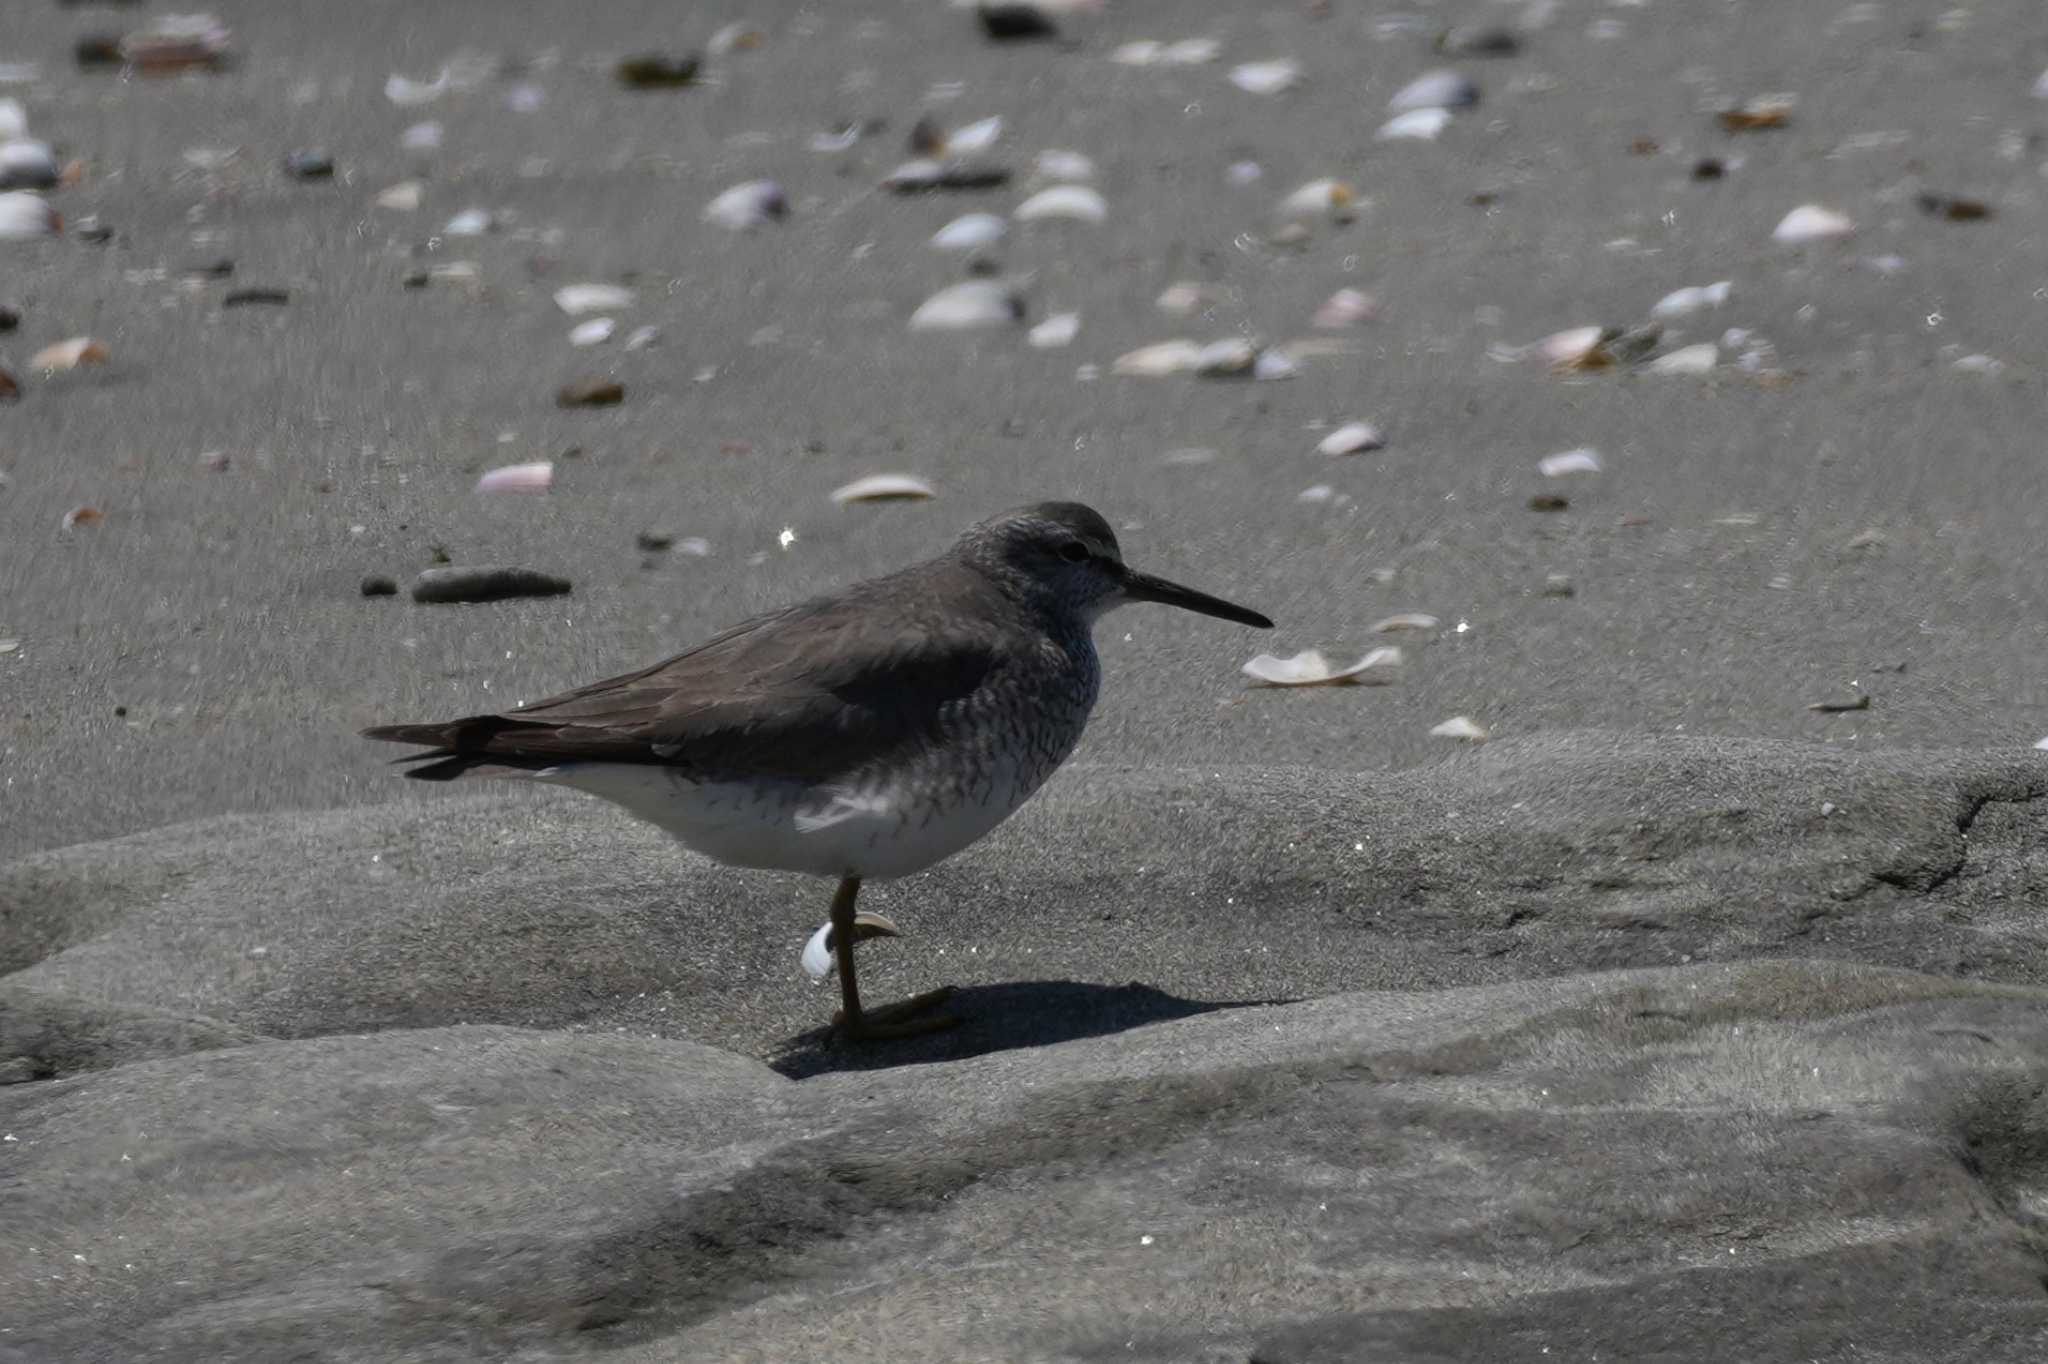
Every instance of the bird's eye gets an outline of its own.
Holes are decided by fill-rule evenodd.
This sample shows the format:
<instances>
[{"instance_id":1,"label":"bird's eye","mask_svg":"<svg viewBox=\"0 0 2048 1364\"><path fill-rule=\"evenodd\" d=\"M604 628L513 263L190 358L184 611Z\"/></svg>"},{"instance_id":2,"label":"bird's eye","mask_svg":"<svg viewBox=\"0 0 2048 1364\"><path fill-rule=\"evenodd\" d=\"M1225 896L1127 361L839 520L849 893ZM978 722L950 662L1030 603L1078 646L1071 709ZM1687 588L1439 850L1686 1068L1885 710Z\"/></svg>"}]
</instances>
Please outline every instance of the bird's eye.
<instances>
[{"instance_id":1,"label":"bird's eye","mask_svg":"<svg viewBox=\"0 0 2048 1364\"><path fill-rule=\"evenodd\" d=\"M1087 561L1090 557L1090 551L1084 543L1076 541L1063 545L1059 552L1061 558L1067 562L1078 564Z\"/></svg>"}]
</instances>

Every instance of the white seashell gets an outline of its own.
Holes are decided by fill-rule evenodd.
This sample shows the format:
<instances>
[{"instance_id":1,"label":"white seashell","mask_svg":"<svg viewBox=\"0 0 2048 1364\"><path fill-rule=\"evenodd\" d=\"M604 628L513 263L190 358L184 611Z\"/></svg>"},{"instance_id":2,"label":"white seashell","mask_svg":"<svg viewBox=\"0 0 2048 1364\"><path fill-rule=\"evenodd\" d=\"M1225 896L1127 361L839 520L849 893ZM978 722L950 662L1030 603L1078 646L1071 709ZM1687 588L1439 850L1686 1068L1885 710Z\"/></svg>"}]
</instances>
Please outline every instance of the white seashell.
<instances>
[{"instance_id":1,"label":"white seashell","mask_svg":"<svg viewBox=\"0 0 2048 1364\"><path fill-rule=\"evenodd\" d=\"M479 478L474 491L481 493L514 492L545 492L552 486L553 462L541 461L500 467L489 470Z\"/></svg>"},{"instance_id":2,"label":"white seashell","mask_svg":"<svg viewBox=\"0 0 2048 1364\"><path fill-rule=\"evenodd\" d=\"M1312 325L1319 329L1332 330L1349 327L1372 317L1376 311L1376 302L1372 296L1354 288L1343 288L1335 292L1319 307L1312 320Z\"/></svg>"},{"instance_id":3,"label":"white seashell","mask_svg":"<svg viewBox=\"0 0 2048 1364\"><path fill-rule=\"evenodd\" d=\"M1326 685L1382 685L1393 681L1393 673L1405 663L1402 651L1398 647L1382 646L1372 650L1348 667L1334 668L1320 651L1311 649L1288 658L1281 658L1271 654L1260 654L1243 665L1241 671L1258 685L1272 687L1292 687Z\"/></svg>"},{"instance_id":4,"label":"white seashell","mask_svg":"<svg viewBox=\"0 0 2048 1364\"><path fill-rule=\"evenodd\" d=\"M20 138L27 136L28 126L25 108L19 100L8 97L0 99L0 139Z\"/></svg>"},{"instance_id":5,"label":"white seashell","mask_svg":"<svg viewBox=\"0 0 2048 1364\"><path fill-rule=\"evenodd\" d=\"M1374 633L1384 633L1409 630L1426 631L1438 629L1441 623L1436 616L1419 612L1407 612L1387 617L1373 624L1369 629Z\"/></svg>"},{"instance_id":6,"label":"white seashell","mask_svg":"<svg viewBox=\"0 0 2048 1364\"><path fill-rule=\"evenodd\" d=\"M707 205L702 214L703 221L735 231L745 231L771 220L787 216L789 209L782 190L776 182L767 179L741 183L722 192Z\"/></svg>"},{"instance_id":7,"label":"white seashell","mask_svg":"<svg viewBox=\"0 0 2048 1364\"><path fill-rule=\"evenodd\" d=\"M1072 150L1049 149L1040 152L1035 160L1035 172L1042 179L1055 182L1081 182L1092 180L1097 172L1094 162L1084 154Z\"/></svg>"},{"instance_id":8,"label":"white seashell","mask_svg":"<svg viewBox=\"0 0 2048 1364\"><path fill-rule=\"evenodd\" d=\"M554 293L554 300L562 311L572 316L588 312L617 310L632 307L637 299L634 291L620 286L597 283L581 283L562 287Z\"/></svg>"},{"instance_id":9,"label":"white seashell","mask_svg":"<svg viewBox=\"0 0 2048 1364\"><path fill-rule=\"evenodd\" d=\"M1027 339L1032 347L1040 349L1061 348L1071 343L1079 332L1080 314L1070 312L1051 315L1029 331Z\"/></svg>"},{"instance_id":10,"label":"white seashell","mask_svg":"<svg viewBox=\"0 0 2048 1364\"><path fill-rule=\"evenodd\" d=\"M1429 731L1429 735L1481 743L1489 737L1488 732L1466 716L1459 715L1433 726Z\"/></svg>"},{"instance_id":11,"label":"white seashell","mask_svg":"<svg viewBox=\"0 0 2048 1364\"><path fill-rule=\"evenodd\" d=\"M1150 345L1125 354L1112 363L1111 374L1138 377L1154 377L1193 372L1201 362L1203 347L1190 340L1176 339Z\"/></svg>"},{"instance_id":12,"label":"white seashell","mask_svg":"<svg viewBox=\"0 0 2048 1364\"><path fill-rule=\"evenodd\" d=\"M944 178L945 168L940 161L930 158L917 158L899 165L880 182L884 188L901 191L919 189L927 189L935 186Z\"/></svg>"},{"instance_id":13,"label":"white seashell","mask_svg":"<svg viewBox=\"0 0 2048 1364\"><path fill-rule=\"evenodd\" d=\"M57 186L61 177L60 168L49 145L36 139L14 138L0 142L0 191L31 189L48 189Z\"/></svg>"},{"instance_id":14,"label":"white seashell","mask_svg":"<svg viewBox=\"0 0 2048 1364\"><path fill-rule=\"evenodd\" d=\"M1996 375L2002 372L2004 368L2003 362L1987 354L1975 353L1959 357L1952 362L1952 368L1959 372L1992 375Z\"/></svg>"},{"instance_id":15,"label":"white seashell","mask_svg":"<svg viewBox=\"0 0 2048 1364\"><path fill-rule=\"evenodd\" d=\"M2035 743L2034 748L2038 750L2048 751L2048 737L2044 737Z\"/></svg>"},{"instance_id":16,"label":"white seashell","mask_svg":"<svg viewBox=\"0 0 2048 1364\"><path fill-rule=\"evenodd\" d=\"M828 920L807 941L799 957L802 967L813 979L822 981L836 972L836 954L829 945L832 926ZM864 911L856 911L853 935L856 942L883 936L901 936L897 926L884 915Z\"/></svg>"},{"instance_id":17,"label":"white seashell","mask_svg":"<svg viewBox=\"0 0 2048 1364\"><path fill-rule=\"evenodd\" d=\"M1440 108L1423 108L1400 114L1383 125L1376 134L1376 140L1433 140L1449 125L1452 116L1447 110Z\"/></svg>"},{"instance_id":18,"label":"white seashell","mask_svg":"<svg viewBox=\"0 0 2048 1364\"><path fill-rule=\"evenodd\" d=\"M399 74L393 74L387 80L384 90L388 100L399 107L412 107L432 102L451 89L450 71L446 67L431 81L418 81Z\"/></svg>"},{"instance_id":19,"label":"white seashell","mask_svg":"<svg viewBox=\"0 0 2048 1364\"><path fill-rule=\"evenodd\" d=\"M1350 184L1330 177L1311 181L1299 187L1284 198L1279 205L1280 214L1287 217L1298 217L1327 213L1345 208L1354 202L1357 193Z\"/></svg>"},{"instance_id":20,"label":"white seashell","mask_svg":"<svg viewBox=\"0 0 2048 1364\"><path fill-rule=\"evenodd\" d=\"M1334 488L1326 484L1311 485L1297 495L1297 501L1306 504L1319 504L1329 502L1336 496Z\"/></svg>"},{"instance_id":21,"label":"white seashell","mask_svg":"<svg viewBox=\"0 0 2048 1364\"><path fill-rule=\"evenodd\" d=\"M1478 102L1479 90L1475 84L1454 70L1440 69L1426 73L1407 84L1389 100L1389 111L1397 114L1426 109L1449 109L1469 106Z\"/></svg>"},{"instance_id":22,"label":"white seashell","mask_svg":"<svg viewBox=\"0 0 2048 1364\"><path fill-rule=\"evenodd\" d=\"M405 130L400 139L401 149L410 152L431 152L441 148L445 130L440 122L431 120L415 124Z\"/></svg>"},{"instance_id":23,"label":"white seashell","mask_svg":"<svg viewBox=\"0 0 2048 1364\"><path fill-rule=\"evenodd\" d=\"M1230 82L1248 93L1264 95L1281 93L1299 84L1302 74L1300 64L1290 59L1277 59L1243 64L1233 68L1229 74Z\"/></svg>"},{"instance_id":24,"label":"white seashell","mask_svg":"<svg viewBox=\"0 0 2048 1364\"><path fill-rule=\"evenodd\" d=\"M1184 316L1190 314L1200 307L1207 293L1203 285L1192 281L1179 281L1171 285L1161 293L1155 301L1157 308L1171 315Z\"/></svg>"},{"instance_id":25,"label":"white seashell","mask_svg":"<svg viewBox=\"0 0 2048 1364\"><path fill-rule=\"evenodd\" d=\"M632 351L641 350L657 343L661 335L659 328L652 325L644 325L629 333L624 343L625 349Z\"/></svg>"},{"instance_id":26,"label":"white seashell","mask_svg":"<svg viewBox=\"0 0 2048 1364\"><path fill-rule=\"evenodd\" d=\"M0 240L16 240L52 235L60 230L62 220L59 214L37 194L25 191L0 192Z\"/></svg>"},{"instance_id":27,"label":"white seashell","mask_svg":"<svg viewBox=\"0 0 2048 1364\"><path fill-rule=\"evenodd\" d=\"M597 345L609 339L614 333L616 324L612 318L600 317L583 322L574 327L569 334L569 341L573 346L586 347Z\"/></svg>"},{"instance_id":28,"label":"white seashell","mask_svg":"<svg viewBox=\"0 0 2048 1364\"><path fill-rule=\"evenodd\" d=\"M108 362L110 356L105 346L92 338L81 336L44 347L30 359L29 369L51 373L71 370L83 364Z\"/></svg>"},{"instance_id":29,"label":"white seashell","mask_svg":"<svg viewBox=\"0 0 2048 1364\"><path fill-rule=\"evenodd\" d=\"M1581 448L1546 456L1539 461L1539 470L1544 476L1555 478L1577 473L1599 473L1602 468L1597 451L1590 448Z\"/></svg>"},{"instance_id":30,"label":"white seashell","mask_svg":"<svg viewBox=\"0 0 2048 1364\"><path fill-rule=\"evenodd\" d=\"M1006 224L1001 218L991 213L981 212L964 215L945 225L931 239L931 246L944 250L972 250L993 244L1002 238L1006 230Z\"/></svg>"},{"instance_id":31,"label":"white seashell","mask_svg":"<svg viewBox=\"0 0 2048 1364\"><path fill-rule=\"evenodd\" d=\"M1129 66L1148 66L1156 63L1164 50L1164 45L1156 40L1139 40L1120 45L1110 53L1110 61Z\"/></svg>"},{"instance_id":32,"label":"white seashell","mask_svg":"<svg viewBox=\"0 0 2048 1364\"><path fill-rule=\"evenodd\" d=\"M531 84L523 84L514 87L507 93L505 102L508 109L517 113L528 113L537 112L545 102L546 94L541 87Z\"/></svg>"},{"instance_id":33,"label":"white seashell","mask_svg":"<svg viewBox=\"0 0 2048 1364\"><path fill-rule=\"evenodd\" d=\"M1707 309L1720 307L1729 297L1732 282L1724 280L1709 285L1681 288L1666 295L1652 307L1651 316L1658 319L1678 318Z\"/></svg>"},{"instance_id":34,"label":"white seashell","mask_svg":"<svg viewBox=\"0 0 2048 1364\"><path fill-rule=\"evenodd\" d=\"M1318 453L1330 456L1348 455L1382 448L1386 442L1378 428L1367 422L1352 422L1344 425L1326 435L1316 448Z\"/></svg>"},{"instance_id":35,"label":"white seashell","mask_svg":"<svg viewBox=\"0 0 2048 1364\"><path fill-rule=\"evenodd\" d=\"M399 212L415 212L423 202L424 187L420 181L412 180L397 183L378 193L373 201L377 207Z\"/></svg>"},{"instance_id":36,"label":"white seashell","mask_svg":"<svg viewBox=\"0 0 2048 1364\"><path fill-rule=\"evenodd\" d=\"M1191 65L1204 64L1216 60L1221 52L1221 42L1212 38L1194 38L1175 41L1165 46L1158 54L1158 62L1163 65Z\"/></svg>"},{"instance_id":37,"label":"white seashell","mask_svg":"<svg viewBox=\"0 0 2048 1364\"><path fill-rule=\"evenodd\" d=\"M491 231L495 220L487 210L480 208L472 208L461 211L444 226L444 234L451 236L481 236Z\"/></svg>"},{"instance_id":38,"label":"white seashell","mask_svg":"<svg viewBox=\"0 0 2048 1364\"><path fill-rule=\"evenodd\" d=\"M900 474L878 474L856 480L833 491L830 496L834 502L844 505L859 502L897 500L923 500L935 496L935 490L928 482L915 476Z\"/></svg>"},{"instance_id":39,"label":"white seashell","mask_svg":"<svg viewBox=\"0 0 2048 1364\"><path fill-rule=\"evenodd\" d=\"M808 143L809 149L816 153L827 154L848 151L859 141L862 134L861 126L856 123L850 123L838 131L813 134Z\"/></svg>"},{"instance_id":40,"label":"white seashell","mask_svg":"<svg viewBox=\"0 0 2048 1364\"><path fill-rule=\"evenodd\" d=\"M1022 300L1006 286L993 281L976 279L962 282L938 291L919 305L908 322L912 331L942 330L960 330L1012 324L1022 319Z\"/></svg>"},{"instance_id":41,"label":"white seashell","mask_svg":"<svg viewBox=\"0 0 2048 1364\"><path fill-rule=\"evenodd\" d=\"M948 155L965 156L985 150L996 142L1000 135L1004 123L1000 116L991 116L963 126L948 134L945 139L945 150Z\"/></svg>"},{"instance_id":42,"label":"white seashell","mask_svg":"<svg viewBox=\"0 0 2048 1364\"><path fill-rule=\"evenodd\" d=\"M1266 382L1292 379L1300 375L1300 366L1293 354L1282 348L1271 348L1259 352L1254 361L1252 373L1253 380Z\"/></svg>"},{"instance_id":43,"label":"white seashell","mask_svg":"<svg viewBox=\"0 0 2048 1364\"><path fill-rule=\"evenodd\" d=\"M1013 216L1019 221L1031 221L1060 218L1099 223L1105 219L1107 211L1104 199L1097 191L1084 185L1066 184L1040 191L1027 199L1014 210Z\"/></svg>"},{"instance_id":44,"label":"white seashell","mask_svg":"<svg viewBox=\"0 0 2048 1364\"><path fill-rule=\"evenodd\" d=\"M1795 208L1782 219L1772 233L1773 240L1783 244L1800 244L1813 241L1836 240L1850 235L1855 229L1854 222L1845 215L1818 205L1809 204Z\"/></svg>"},{"instance_id":45,"label":"white seashell","mask_svg":"<svg viewBox=\"0 0 2048 1364\"><path fill-rule=\"evenodd\" d=\"M1711 372L1718 362L1718 348L1713 342L1705 342L1684 347L1653 359L1646 367L1650 373L1662 375L1698 375Z\"/></svg>"},{"instance_id":46,"label":"white seashell","mask_svg":"<svg viewBox=\"0 0 2048 1364\"><path fill-rule=\"evenodd\" d=\"M1554 366L1569 366L1581 363L1599 346L1605 333L1602 327L1594 325L1569 329L1549 336L1536 343L1534 349L1539 358Z\"/></svg>"},{"instance_id":47,"label":"white seashell","mask_svg":"<svg viewBox=\"0 0 2048 1364\"><path fill-rule=\"evenodd\" d=\"M1234 186L1243 187L1256 183L1263 178L1264 171L1262 166L1256 161L1245 160L1232 163L1226 170L1226 181Z\"/></svg>"},{"instance_id":48,"label":"white seashell","mask_svg":"<svg viewBox=\"0 0 2048 1364\"><path fill-rule=\"evenodd\" d=\"M1250 341L1240 337L1227 337L1200 347L1196 354L1195 373L1209 377L1232 377L1244 374L1253 369L1257 356L1257 349Z\"/></svg>"}]
</instances>

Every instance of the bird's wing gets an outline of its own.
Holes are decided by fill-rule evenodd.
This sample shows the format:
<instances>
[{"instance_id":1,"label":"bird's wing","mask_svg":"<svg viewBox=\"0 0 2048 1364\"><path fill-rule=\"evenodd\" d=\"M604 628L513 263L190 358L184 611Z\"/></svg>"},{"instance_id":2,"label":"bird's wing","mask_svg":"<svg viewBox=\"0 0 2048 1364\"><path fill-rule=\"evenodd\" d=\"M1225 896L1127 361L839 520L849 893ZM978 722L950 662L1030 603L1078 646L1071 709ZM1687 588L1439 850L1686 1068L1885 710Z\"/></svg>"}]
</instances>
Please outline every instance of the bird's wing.
<instances>
[{"instance_id":1,"label":"bird's wing","mask_svg":"<svg viewBox=\"0 0 2048 1364\"><path fill-rule=\"evenodd\" d=\"M1003 665L995 632L979 618L915 609L878 622L870 602L839 596L759 617L660 663L495 715L474 716L444 724L382 727L365 732L370 737L429 744L451 753L661 763L710 776L744 773L818 782L851 772L872 760L938 743L958 704L976 695Z\"/></svg>"}]
</instances>

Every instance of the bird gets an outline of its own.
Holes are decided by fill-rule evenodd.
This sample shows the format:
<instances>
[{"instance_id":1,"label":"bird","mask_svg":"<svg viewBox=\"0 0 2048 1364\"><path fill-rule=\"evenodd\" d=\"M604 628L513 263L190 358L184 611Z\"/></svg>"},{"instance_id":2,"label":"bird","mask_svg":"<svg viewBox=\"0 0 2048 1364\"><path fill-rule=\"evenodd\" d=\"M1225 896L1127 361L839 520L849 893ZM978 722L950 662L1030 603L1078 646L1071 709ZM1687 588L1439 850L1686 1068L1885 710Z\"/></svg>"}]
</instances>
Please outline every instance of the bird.
<instances>
[{"instance_id":1,"label":"bird","mask_svg":"<svg viewBox=\"0 0 2048 1364\"><path fill-rule=\"evenodd\" d=\"M802 873L837 881L822 947L839 978L842 1006L832 1021L850 1040L904 1037L954 1025L947 986L883 1008L862 1008L852 950L859 940L898 933L888 918L855 909L863 881L901 878L934 865L980 839L1017 810L1075 750L1099 695L1102 672L1091 629L1104 613L1129 603L1158 603L1264 630L1274 624L1265 614L1127 567L1109 521L1082 503L1053 501L1021 507L976 523L936 558L750 619L653 665L507 710L439 722L371 726L363 737L428 747L398 760L416 781L504 778L568 787L607 799L719 864Z\"/></svg>"}]
</instances>

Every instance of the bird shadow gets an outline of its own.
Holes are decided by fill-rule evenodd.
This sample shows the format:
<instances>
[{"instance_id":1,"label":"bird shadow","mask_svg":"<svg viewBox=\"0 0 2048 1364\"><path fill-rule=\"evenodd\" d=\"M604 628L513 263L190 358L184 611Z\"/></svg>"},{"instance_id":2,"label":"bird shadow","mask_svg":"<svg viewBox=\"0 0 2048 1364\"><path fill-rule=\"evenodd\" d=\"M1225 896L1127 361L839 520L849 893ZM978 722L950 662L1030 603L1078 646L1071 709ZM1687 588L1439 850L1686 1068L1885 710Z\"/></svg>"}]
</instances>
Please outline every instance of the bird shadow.
<instances>
[{"instance_id":1,"label":"bird shadow","mask_svg":"<svg viewBox=\"0 0 2048 1364\"><path fill-rule=\"evenodd\" d=\"M1202 1001L1186 999L1137 982L1116 986L1060 980L1019 982L962 988L943 1007L959 1023L942 1031L887 1041L851 1042L829 1027L808 1030L789 1039L766 1064L793 1080L840 1071L861 1071L960 1060L995 1052L1041 1046L1116 1033L1135 1028L1218 1011L1294 1003L1293 999Z\"/></svg>"}]
</instances>

